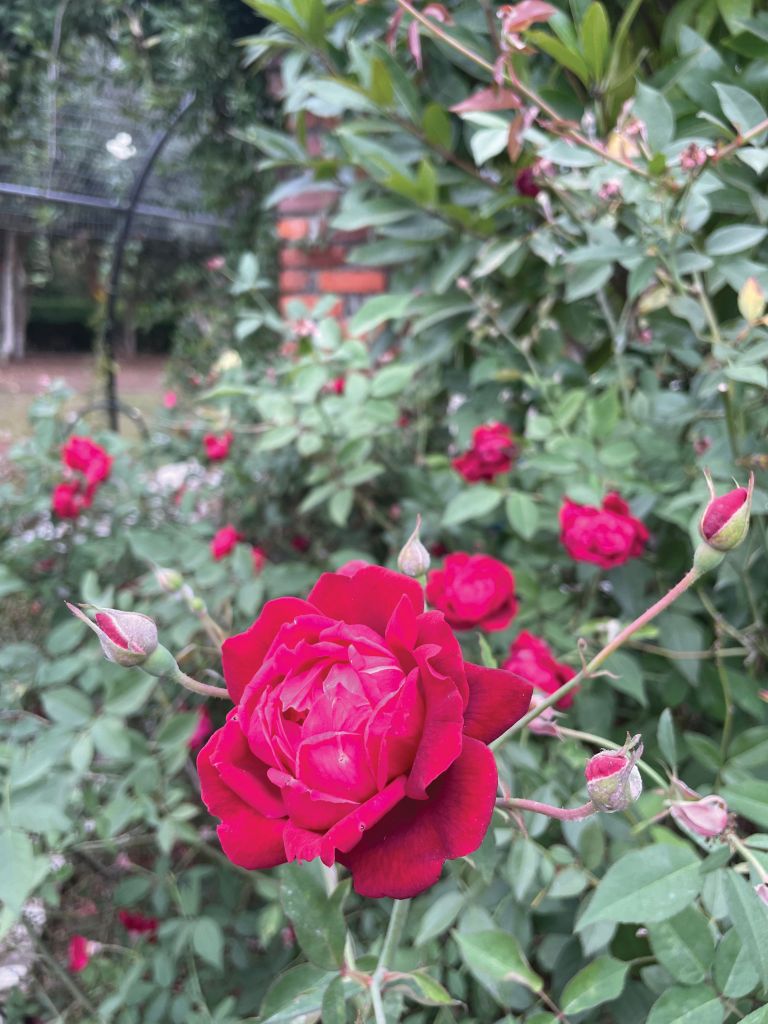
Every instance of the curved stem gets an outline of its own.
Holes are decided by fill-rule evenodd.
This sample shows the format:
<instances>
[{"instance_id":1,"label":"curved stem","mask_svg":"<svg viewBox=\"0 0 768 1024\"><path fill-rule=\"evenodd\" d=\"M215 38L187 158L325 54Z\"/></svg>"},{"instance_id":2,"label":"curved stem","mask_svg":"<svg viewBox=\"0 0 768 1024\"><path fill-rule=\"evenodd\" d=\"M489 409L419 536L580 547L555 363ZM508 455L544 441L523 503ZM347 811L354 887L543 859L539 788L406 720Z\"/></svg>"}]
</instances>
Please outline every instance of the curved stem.
<instances>
[{"instance_id":1,"label":"curved stem","mask_svg":"<svg viewBox=\"0 0 768 1024\"><path fill-rule=\"evenodd\" d=\"M671 604L695 583L703 573L695 566L669 591L636 619L622 630L607 644L569 681L553 693L539 702L505 732L490 744L491 749L495 750L508 739L522 730L545 710L557 703L587 678L617 650L623 645L626 640Z\"/></svg>"},{"instance_id":2,"label":"curved stem","mask_svg":"<svg viewBox=\"0 0 768 1024\"><path fill-rule=\"evenodd\" d=\"M370 992L373 1011L376 1024L387 1024L381 993L381 985L387 970L387 964L392 958L399 944L408 914L410 903L410 899L394 900L391 914L387 930L376 967L371 979Z\"/></svg>"},{"instance_id":3,"label":"curved stem","mask_svg":"<svg viewBox=\"0 0 768 1024\"><path fill-rule=\"evenodd\" d=\"M513 810L528 811L541 814L560 820L580 820L595 814L597 810L591 800L586 803L575 808L561 808L534 800L513 798L496 800L496 806L506 810Z\"/></svg>"},{"instance_id":4,"label":"curved stem","mask_svg":"<svg viewBox=\"0 0 768 1024\"><path fill-rule=\"evenodd\" d=\"M173 681L177 682L189 690L205 696L209 696L222 699L231 699L226 688L212 685L201 682L188 675L179 669L178 673L172 676Z\"/></svg>"},{"instance_id":5,"label":"curved stem","mask_svg":"<svg viewBox=\"0 0 768 1024\"><path fill-rule=\"evenodd\" d=\"M760 862L738 836L731 834L728 838L729 843L734 850L738 852L747 863L756 871L761 883L768 883L768 873Z\"/></svg>"}]
</instances>

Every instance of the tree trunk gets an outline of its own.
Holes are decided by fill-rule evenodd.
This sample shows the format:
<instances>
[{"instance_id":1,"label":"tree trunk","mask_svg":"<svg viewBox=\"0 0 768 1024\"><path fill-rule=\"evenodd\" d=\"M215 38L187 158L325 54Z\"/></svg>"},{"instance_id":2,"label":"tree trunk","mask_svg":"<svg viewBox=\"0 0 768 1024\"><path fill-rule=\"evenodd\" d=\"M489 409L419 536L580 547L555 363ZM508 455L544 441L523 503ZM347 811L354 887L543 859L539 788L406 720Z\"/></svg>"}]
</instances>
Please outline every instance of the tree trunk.
<instances>
[{"instance_id":1,"label":"tree trunk","mask_svg":"<svg viewBox=\"0 0 768 1024\"><path fill-rule=\"evenodd\" d=\"M17 234L12 231L2 231L0 238L0 362L23 358L25 351L27 313L26 280L22 257L22 248Z\"/></svg>"}]
</instances>

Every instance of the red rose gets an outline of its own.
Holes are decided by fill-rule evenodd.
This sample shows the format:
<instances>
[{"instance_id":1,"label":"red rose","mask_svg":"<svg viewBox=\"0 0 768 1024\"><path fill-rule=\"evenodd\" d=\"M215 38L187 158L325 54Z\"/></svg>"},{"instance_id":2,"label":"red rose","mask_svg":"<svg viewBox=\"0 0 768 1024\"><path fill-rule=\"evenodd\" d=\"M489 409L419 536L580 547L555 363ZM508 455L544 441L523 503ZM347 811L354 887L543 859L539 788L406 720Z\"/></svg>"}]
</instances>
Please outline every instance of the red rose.
<instances>
[{"instance_id":1,"label":"red rose","mask_svg":"<svg viewBox=\"0 0 768 1024\"><path fill-rule=\"evenodd\" d=\"M483 426L478 426L473 430L471 447L466 453L452 460L453 467L468 482L476 482L482 480L492 480L498 475L508 472L512 467L517 450L512 432L506 424L494 422Z\"/></svg>"},{"instance_id":2,"label":"red rose","mask_svg":"<svg viewBox=\"0 0 768 1024\"><path fill-rule=\"evenodd\" d=\"M230 554L233 549L242 538L241 534L232 524L228 524L217 531L210 544L210 549L214 559L219 560Z\"/></svg>"},{"instance_id":3,"label":"red rose","mask_svg":"<svg viewBox=\"0 0 768 1024\"><path fill-rule=\"evenodd\" d=\"M91 950L90 948L91 944L88 939L81 935L74 935L69 939L68 950L68 970L73 973L78 973L82 971L87 967L90 960Z\"/></svg>"},{"instance_id":4,"label":"red rose","mask_svg":"<svg viewBox=\"0 0 768 1024\"><path fill-rule=\"evenodd\" d=\"M617 567L630 559L641 555L649 536L648 530L643 523L629 514L629 506L616 492L610 492L603 500L602 508L580 505L565 499L560 512L561 540L568 553L574 560L592 562L606 569Z\"/></svg>"},{"instance_id":5,"label":"red rose","mask_svg":"<svg viewBox=\"0 0 768 1024\"><path fill-rule=\"evenodd\" d=\"M548 695L553 693L577 674L571 667L563 663L556 661L549 646L543 639L523 630L510 645L509 657L502 666L506 669L512 671L532 684L535 690ZM556 706L564 710L571 706L577 688L560 699Z\"/></svg>"},{"instance_id":6,"label":"red rose","mask_svg":"<svg viewBox=\"0 0 768 1024\"><path fill-rule=\"evenodd\" d=\"M515 594L515 582L513 572L501 562L487 555L470 555L466 553L453 553L446 558L442 569L433 570L428 574L426 593L428 603L443 612L447 621L453 628L461 630L477 628L490 632L505 629L517 613L518 606Z\"/></svg>"},{"instance_id":7,"label":"red rose","mask_svg":"<svg viewBox=\"0 0 768 1024\"><path fill-rule=\"evenodd\" d=\"M231 444L233 440L233 433L229 431L221 435L209 434L204 435L203 441L207 457L209 461L219 461L224 460L228 457Z\"/></svg>"},{"instance_id":8,"label":"red rose","mask_svg":"<svg viewBox=\"0 0 768 1024\"><path fill-rule=\"evenodd\" d=\"M541 190L537 183L534 168L529 166L518 172L515 179L515 185L517 190L520 195L531 198L536 198Z\"/></svg>"},{"instance_id":9,"label":"red rose","mask_svg":"<svg viewBox=\"0 0 768 1024\"><path fill-rule=\"evenodd\" d=\"M90 489L83 492L80 481L71 481L58 484L52 494L52 511L61 518L76 518L86 508L90 507L93 493Z\"/></svg>"},{"instance_id":10,"label":"red rose","mask_svg":"<svg viewBox=\"0 0 768 1024\"><path fill-rule=\"evenodd\" d=\"M194 750L200 747L210 735L213 730L213 722L206 706L203 705L197 708L197 720L195 730L187 741L187 746L189 750Z\"/></svg>"},{"instance_id":11,"label":"red rose","mask_svg":"<svg viewBox=\"0 0 768 1024\"><path fill-rule=\"evenodd\" d=\"M65 465L72 469L82 473L86 478L89 485L94 486L107 479L110 473L113 460L104 449L89 438L81 436L71 436L62 449L62 458Z\"/></svg>"},{"instance_id":12,"label":"red rose","mask_svg":"<svg viewBox=\"0 0 768 1024\"><path fill-rule=\"evenodd\" d=\"M138 911L118 910L118 916L119 920L131 937L138 937L142 935L148 935L151 940L155 940L158 926L158 919L154 917L148 917Z\"/></svg>"},{"instance_id":13,"label":"red rose","mask_svg":"<svg viewBox=\"0 0 768 1024\"><path fill-rule=\"evenodd\" d=\"M493 813L497 783L496 764L487 744L526 713L532 688L513 674L465 663L457 640L440 612L424 612L423 592L416 581L378 566L345 567L345 572L322 574L306 601L288 596L268 602L251 629L224 642L223 671L235 708L197 757L203 801L221 821L217 831L225 853L235 863L250 869L265 869L288 861L320 858L327 866L337 861L351 870L356 891L368 897L408 898L436 883L445 860L466 855L480 846Z\"/></svg>"},{"instance_id":14,"label":"red rose","mask_svg":"<svg viewBox=\"0 0 768 1024\"><path fill-rule=\"evenodd\" d=\"M263 548L256 546L252 546L252 555L254 571L258 576L263 570L267 561L266 553Z\"/></svg>"},{"instance_id":15,"label":"red rose","mask_svg":"<svg viewBox=\"0 0 768 1024\"><path fill-rule=\"evenodd\" d=\"M308 551L311 545L311 540L306 535L298 534L292 538L290 542L293 549L299 553L304 553Z\"/></svg>"}]
</instances>

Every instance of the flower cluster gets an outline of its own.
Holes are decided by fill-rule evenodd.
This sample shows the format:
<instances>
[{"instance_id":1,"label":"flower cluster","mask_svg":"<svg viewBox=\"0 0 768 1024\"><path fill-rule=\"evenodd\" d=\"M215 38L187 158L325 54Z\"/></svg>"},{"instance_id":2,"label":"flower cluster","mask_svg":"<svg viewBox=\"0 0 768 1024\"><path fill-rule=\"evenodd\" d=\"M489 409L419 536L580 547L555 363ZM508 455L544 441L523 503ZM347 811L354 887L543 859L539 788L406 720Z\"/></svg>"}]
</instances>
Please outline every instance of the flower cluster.
<instances>
[{"instance_id":1,"label":"flower cluster","mask_svg":"<svg viewBox=\"0 0 768 1024\"><path fill-rule=\"evenodd\" d=\"M71 478L59 483L54 489L52 496L52 510L57 517L74 519L84 510L90 507L97 489L110 475L113 459L104 449L89 438L81 436L72 436L61 449L62 461Z\"/></svg>"},{"instance_id":2,"label":"flower cluster","mask_svg":"<svg viewBox=\"0 0 768 1024\"><path fill-rule=\"evenodd\" d=\"M517 455L517 448L513 434L506 424L494 422L474 428L472 435L472 442L468 451L452 460L452 467L468 482L489 481L499 475L510 471Z\"/></svg>"},{"instance_id":3,"label":"flower cluster","mask_svg":"<svg viewBox=\"0 0 768 1024\"><path fill-rule=\"evenodd\" d=\"M470 854L482 843L494 808L498 778L495 760L487 745L523 715L529 707L533 687L511 672L467 664L447 619L440 611L424 611L424 594L417 581L378 566L354 565L321 576L306 600L289 597L269 601L250 629L223 643L223 670L234 708L197 757L202 796L210 812L222 820L217 830L225 853L235 864L259 870L292 860L322 859L325 864L342 863L351 871L356 892L372 897L410 898L436 882L445 860Z\"/></svg>"}]
</instances>

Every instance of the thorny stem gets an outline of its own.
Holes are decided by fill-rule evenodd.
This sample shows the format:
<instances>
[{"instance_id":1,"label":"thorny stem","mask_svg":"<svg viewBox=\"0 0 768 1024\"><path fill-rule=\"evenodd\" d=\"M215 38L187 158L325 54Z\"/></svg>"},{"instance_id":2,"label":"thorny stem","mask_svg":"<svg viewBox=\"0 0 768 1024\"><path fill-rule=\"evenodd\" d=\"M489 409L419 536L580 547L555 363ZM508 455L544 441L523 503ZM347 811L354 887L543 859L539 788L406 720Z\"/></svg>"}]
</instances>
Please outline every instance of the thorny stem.
<instances>
[{"instance_id":1,"label":"thorny stem","mask_svg":"<svg viewBox=\"0 0 768 1024\"><path fill-rule=\"evenodd\" d=\"M381 985L387 971L387 964L397 949L406 921L410 905L410 899L399 900L395 899L393 903L390 919L376 968L371 978L370 991L372 1007L376 1024L388 1024L382 1000Z\"/></svg>"},{"instance_id":2,"label":"thorny stem","mask_svg":"<svg viewBox=\"0 0 768 1024\"><path fill-rule=\"evenodd\" d=\"M623 645L626 640L670 605L696 582L702 574L701 570L694 567L672 588L660 599L620 632L607 644L569 681L553 693L539 702L505 732L489 745L495 750L508 739L522 730L545 710L554 705L586 679L617 650Z\"/></svg>"},{"instance_id":3,"label":"thorny stem","mask_svg":"<svg viewBox=\"0 0 768 1024\"><path fill-rule=\"evenodd\" d=\"M516 810L542 814L560 820L580 820L595 814L597 810L591 800L586 803L575 808L562 808L533 800L518 798L508 798L504 799L497 799L496 806L506 810Z\"/></svg>"},{"instance_id":4,"label":"thorny stem","mask_svg":"<svg viewBox=\"0 0 768 1024\"><path fill-rule=\"evenodd\" d=\"M716 154L712 157L711 162L716 163L729 156L734 152L749 142L764 131L768 130L768 119L764 119L746 132L739 135L730 143L718 150Z\"/></svg>"}]
</instances>

